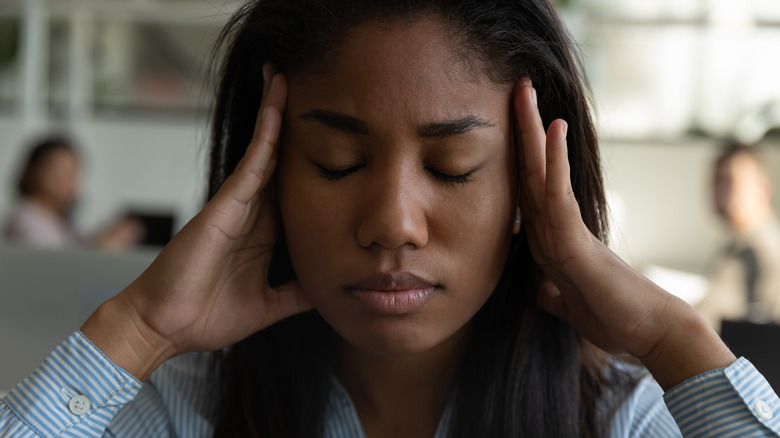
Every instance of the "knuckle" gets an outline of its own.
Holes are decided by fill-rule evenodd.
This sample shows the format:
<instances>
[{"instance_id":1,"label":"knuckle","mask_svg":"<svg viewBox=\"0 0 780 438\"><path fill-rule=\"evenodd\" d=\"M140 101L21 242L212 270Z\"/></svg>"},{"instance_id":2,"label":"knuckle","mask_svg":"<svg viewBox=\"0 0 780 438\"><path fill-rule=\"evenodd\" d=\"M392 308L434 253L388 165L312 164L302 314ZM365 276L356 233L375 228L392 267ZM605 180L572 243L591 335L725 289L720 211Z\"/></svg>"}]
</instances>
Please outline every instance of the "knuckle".
<instances>
[{"instance_id":1,"label":"knuckle","mask_svg":"<svg viewBox=\"0 0 780 438\"><path fill-rule=\"evenodd\" d=\"M249 175L258 180L263 182L266 175L265 169L255 167L243 164L239 164L237 170L241 173Z\"/></svg>"}]
</instances>

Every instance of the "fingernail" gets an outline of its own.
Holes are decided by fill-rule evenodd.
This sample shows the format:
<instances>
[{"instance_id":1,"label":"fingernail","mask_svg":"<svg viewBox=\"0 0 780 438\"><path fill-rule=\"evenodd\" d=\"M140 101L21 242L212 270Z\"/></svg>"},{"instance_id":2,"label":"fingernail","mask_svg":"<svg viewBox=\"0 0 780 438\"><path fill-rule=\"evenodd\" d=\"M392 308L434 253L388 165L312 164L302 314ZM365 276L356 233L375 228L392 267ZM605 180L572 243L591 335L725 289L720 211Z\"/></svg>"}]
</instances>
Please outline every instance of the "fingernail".
<instances>
[{"instance_id":1,"label":"fingernail","mask_svg":"<svg viewBox=\"0 0 780 438\"><path fill-rule=\"evenodd\" d=\"M270 74L270 64L267 62L263 64L262 71L264 82L268 82Z\"/></svg>"},{"instance_id":2,"label":"fingernail","mask_svg":"<svg viewBox=\"0 0 780 438\"><path fill-rule=\"evenodd\" d=\"M532 88L532 98L534 105L538 107L537 94L537 93L535 89L536 88Z\"/></svg>"},{"instance_id":3,"label":"fingernail","mask_svg":"<svg viewBox=\"0 0 780 438\"><path fill-rule=\"evenodd\" d=\"M530 78L528 77L522 77L519 82L521 87L530 87L532 86L532 82Z\"/></svg>"},{"instance_id":4,"label":"fingernail","mask_svg":"<svg viewBox=\"0 0 780 438\"><path fill-rule=\"evenodd\" d=\"M563 121L563 125L561 129L562 134L564 139L566 139L568 130L568 123L565 121Z\"/></svg>"}]
</instances>

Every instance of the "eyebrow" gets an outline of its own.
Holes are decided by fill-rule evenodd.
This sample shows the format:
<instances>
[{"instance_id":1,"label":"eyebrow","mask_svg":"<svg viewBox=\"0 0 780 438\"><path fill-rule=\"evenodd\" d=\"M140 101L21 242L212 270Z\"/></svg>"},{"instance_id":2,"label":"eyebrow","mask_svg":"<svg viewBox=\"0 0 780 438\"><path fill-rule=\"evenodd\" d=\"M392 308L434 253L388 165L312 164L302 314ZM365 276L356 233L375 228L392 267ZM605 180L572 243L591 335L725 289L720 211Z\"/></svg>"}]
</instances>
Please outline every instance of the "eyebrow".
<instances>
[{"instance_id":1,"label":"eyebrow","mask_svg":"<svg viewBox=\"0 0 780 438\"><path fill-rule=\"evenodd\" d=\"M418 135L425 138L446 138L466 133L475 129L493 127L497 126L489 122L476 116L471 115L457 119L445 121L428 123L419 128Z\"/></svg>"},{"instance_id":2,"label":"eyebrow","mask_svg":"<svg viewBox=\"0 0 780 438\"><path fill-rule=\"evenodd\" d=\"M301 120L315 121L331 128L349 133L363 135L369 135L369 130L368 125L363 121L353 117L342 114L320 109L318 109L306 113L300 116Z\"/></svg>"},{"instance_id":3,"label":"eyebrow","mask_svg":"<svg viewBox=\"0 0 780 438\"><path fill-rule=\"evenodd\" d=\"M429 123L422 126L418 129L418 136L425 138L446 138L466 133L475 129L493 127L497 126L489 122L476 116L470 115L461 118L450 120ZM368 135L370 131L367 123L354 117L339 113L320 109L316 109L303 114L299 118L305 120L318 122L328 127L344 132L361 135Z\"/></svg>"}]
</instances>

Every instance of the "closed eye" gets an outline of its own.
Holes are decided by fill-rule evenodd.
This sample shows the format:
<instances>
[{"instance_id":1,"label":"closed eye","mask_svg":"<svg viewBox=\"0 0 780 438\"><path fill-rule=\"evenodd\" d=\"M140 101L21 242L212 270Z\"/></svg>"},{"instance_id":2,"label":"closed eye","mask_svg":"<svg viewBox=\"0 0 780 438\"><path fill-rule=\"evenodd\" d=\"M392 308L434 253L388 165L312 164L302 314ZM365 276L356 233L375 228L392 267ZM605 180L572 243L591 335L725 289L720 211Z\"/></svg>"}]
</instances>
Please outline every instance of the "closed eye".
<instances>
[{"instance_id":1,"label":"closed eye","mask_svg":"<svg viewBox=\"0 0 780 438\"><path fill-rule=\"evenodd\" d=\"M435 179L444 184L450 186L455 187L459 185L464 185L468 183L473 179L473 174L478 169L474 169L466 173L457 175L452 175L441 172L435 169L430 167L426 167L426 169Z\"/></svg>"},{"instance_id":2,"label":"closed eye","mask_svg":"<svg viewBox=\"0 0 780 438\"><path fill-rule=\"evenodd\" d=\"M358 170L362 166L354 166L346 168L340 169L330 169L323 166L315 163L315 165L320 171L322 177L330 181L335 181L343 178Z\"/></svg>"},{"instance_id":3,"label":"closed eye","mask_svg":"<svg viewBox=\"0 0 780 438\"><path fill-rule=\"evenodd\" d=\"M463 174L456 175L452 175L441 172L431 167L425 167L426 171L434 177L438 181L446 185L454 187L466 184L473 180L473 174L479 169L474 169ZM340 169L331 169L316 163L314 164L319 170L322 177L330 181L336 181L344 178L360 169L363 165L358 165Z\"/></svg>"}]
</instances>

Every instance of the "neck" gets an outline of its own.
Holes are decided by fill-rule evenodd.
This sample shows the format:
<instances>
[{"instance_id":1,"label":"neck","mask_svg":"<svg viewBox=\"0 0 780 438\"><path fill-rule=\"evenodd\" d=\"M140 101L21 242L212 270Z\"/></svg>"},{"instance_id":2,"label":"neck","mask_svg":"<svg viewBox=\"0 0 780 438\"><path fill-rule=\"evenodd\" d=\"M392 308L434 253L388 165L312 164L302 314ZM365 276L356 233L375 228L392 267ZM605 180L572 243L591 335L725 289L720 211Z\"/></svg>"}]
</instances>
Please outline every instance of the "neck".
<instances>
[{"instance_id":1,"label":"neck","mask_svg":"<svg viewBox=\"0 0 780 438\"><path fill-rule=\"evenodd\" d=\"M771 209L767 207L768 208L757 208L749 214L741 215L730 222L732 227L738 234L747 234L757 229L770 219L771 215Z\"/></svg>"},{"instance_id":2,"label":"neck","mask_svg":"<svg viewBox=\"0 0 780 438\"><path fill-rule=\"evenodd\" d=\"M50 197L40 194L33 193L27 196L30 200L50 211L62 218L66 217L66 209L58 202Z\"/></svg>"},{"instance_id":3,"label":"neck","mask_svg":"<svg viewBox=\"0 0 780 438\"><path fill-rule=\"evenodd\" d=\"M442 343L425 352L391 356L374 354L360 350L342 340L336 374L352 399L367 437L372 438L388 436L433 437L454 386L454 378L461 360L466 341L467 329L465 327Z\"/></svg>"}]
</instances>

